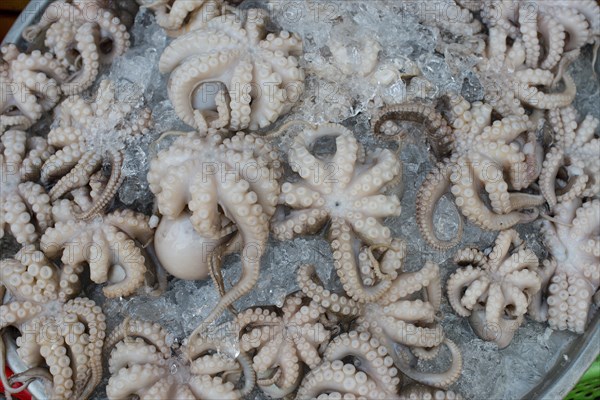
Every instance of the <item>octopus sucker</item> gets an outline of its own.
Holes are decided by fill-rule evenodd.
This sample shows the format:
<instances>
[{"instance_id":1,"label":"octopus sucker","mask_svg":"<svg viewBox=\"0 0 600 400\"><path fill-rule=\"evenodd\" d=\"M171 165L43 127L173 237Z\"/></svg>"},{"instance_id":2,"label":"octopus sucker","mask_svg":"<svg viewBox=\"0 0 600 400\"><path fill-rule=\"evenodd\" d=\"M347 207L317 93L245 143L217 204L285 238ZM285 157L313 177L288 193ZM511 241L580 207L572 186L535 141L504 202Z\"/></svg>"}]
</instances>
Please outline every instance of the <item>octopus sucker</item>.
<instances>
[{"instance_id":1,"label":"octopus sucker","mask_svg":"<svg viewBox=\"0 0 600 400\"><path fill-rule=\"evenodd\" d=\"M401 390L399 400L423 400L427 399L444 400L460 400L464 398L461 395L450 390L446 391L419 384L411 384Z\"/></svg>"},{"instance_id":2,"label":"octopus sucker","mask_svg":"<svg viewBox=\"0 0 600 400\"><path fill-rule=\"evenodd\" d=\"M201 131L214 130L223 128L233 131L246 129L255 130L268 126L280 116L290 110L304 88L304 72L299 66L296 57L302 55L302 42L299 36L285 31L274 33L266 33L267 14L264 10L250 9L242 15L228 13L208 20L204 26L177 38L164 50L159 63L161 73L171 73L168 86L169 96L179 117L186 123ZM177 1L173 5L178 13L181 9Z\"/></svg>"},{"instance_id":3,"label":"octopus sucker","mask_svg":"<svg viewBox=\"0 0 600 400\"><path fill-rule=\"evenodd\" d=\"M540 271L538 258L531 250L524 247L524 243L515 230L507 230L500 233L490 254L485 257L478 249L472 248L461 249L455 256L454 262L462 267L452 274L447 284L448 296L451 305L457 314L463 317L469 316L471 325L477 335L485 340L494 341L501 348L508 346L521 323L533 299L541 289L543 275Z\"/></svg>"}]
</instances>

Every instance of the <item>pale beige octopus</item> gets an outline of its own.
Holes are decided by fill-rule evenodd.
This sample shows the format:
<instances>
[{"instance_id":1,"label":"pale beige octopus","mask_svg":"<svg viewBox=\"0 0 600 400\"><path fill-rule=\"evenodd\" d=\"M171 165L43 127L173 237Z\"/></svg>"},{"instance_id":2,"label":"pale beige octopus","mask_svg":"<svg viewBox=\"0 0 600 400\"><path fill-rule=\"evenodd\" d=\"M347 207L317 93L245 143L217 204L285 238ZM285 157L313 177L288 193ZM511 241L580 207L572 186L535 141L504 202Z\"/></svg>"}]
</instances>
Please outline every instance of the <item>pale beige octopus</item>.
<instances>
[{"instance_id":1,"label":"pale beige octopus","mask_svg":"<svg viewBox=\"0 0 600 400\"><path fill-rule=\"evenodd\" d=\"M222 298L203 324L209 324L238 299L252 289L259 276L261 258L266 248L270 218L274 213L280 188L278 182L281 175L281 167L277 153L265 140L254 135L240 132L228 139L224 131L203 136L195 132L189 133L174 132L179 138L167 149L161 151L151 163L148 179L151 191L156 195L158 210L162 215L155 242L158 257L167 271L183 279L204 279L210 275L216 283ZM242 252L242 275L226 294L221 276L221 258L224 254Z\"/></svg>"},{"instance_id":2,"label":"pale beige octopus","mask_svg":"<svg viewBox=\"0 0 600 400\"><path fill-rule=\"evenodd\" d=\"M324 124L314 128L307 129L294 138L288 155L290 167L302 178L296 182L287 182L282 185L280 200L281 205L272 222L272 231L279 240L288 240L298 235L316 233L329 222L344 229L329 229L329 237L336 261L336 270L349 296L360 302L367 302L390 286L391 278L379 274L376 279L381 280L380 286L366 289L358 272L359 267L354 261L354 251L338 248L340 243L348 240L346 231L351 231L355 239L367 245L388 246L392 243L390 230L380 222L386 217L399 216L401 209L397 195L385 195L386 185L393 186L401 177L401 163L391 150L379 149L366 154L351 131L338 124ZM324 138L335 138L336 150L333 155L318 157L312 154L318 140Z\"/></svg>"},{"instance_id":3,"label":"pale beige octopus","mask_svg":"<svg viewBox=\"0 0 600 400\"><path fill-rule=\"evenodd\" d=\"M487 103L469 103L460 96L449 98L452 115L452 130L444 119L432 106L407 104L387 107L382 110L374 123L375 133L385 133L385 121L400 120L423 122L436 155L442 159L426 177L417 194L417 222L424 239L434 248L444 250L454 247L462 239L462 220L459 219L458 231L451 240L442 240L437 237L433 223L433 214L437 203L450 186L456 204L469 221L484 229L500 231L536 219L539 214L536 207L544 203L543 196L524 193L539 176L543 160L542 147L537 141L532 121L525 115L509 115L494 121L493 116L496 109ZM449 135L444 141L439 140Z\"/></svg>"},{"instance_id":4,"label":"pale beige octopus","mask_svg":"<svg viewBox=\"0 0 600 400\"><path fill-rule=\"evenodd\" d=\"M298 275L298 283L304 293L327 310L343 320L351 321L358 332L367 332L387 348L400 371L410 378L427 385L444 388L456 381L460 375L462 367L462 356L457 346L445 336L441 326L436 321L435 316L440 307L442 295L438 264L428 262L421 270L414 272L403 272L403 261L406 254L405 245L400 240L394 240L392 244L377 254L373 250L369 250L367 264L372 271L382 271L394 277L391 286L370 302L363 304L355 301L343 294L333 293L326 289L316 275L314 266L308 265L301 266ZM426 373L414 369L410 364L415 357L428 360L436 357L442 344L448 347L452 356L452 363L447 371L439 373ZM334 225L331 229L344 229Z\"/></svg>"},{"instance_id":5,"label":"pale beige octopus","mask_svg":"<svg viewBox=\"0 0 600 400\"><path fill-rule=\"evenodd\" d=\"M90 270L90 279L97 284L108 283L103 289L104 295L112 298L132 295L135 291L144 285L147 269L144 249L152 240L154 232L149 225L149 217L130 210L118 210L98 216L90 221L80 221L75 216L80 210L80 206L69 200L60 200L54 204L52 211L56 222L53 228L48 229L40 239L40 248L50 257L59 257L64 265L78 266L87 263Z\"/></svg>"},{"instance_id":6,"label":"pale beige octopus","mask_svg":"<svg viewBox=\"0 0 600 400\"><path fill-rule=\"evenodd\" d=\"M493 341L501 348L508 346L522 323L533 298L541 290L542 276L539 270L539 262L537 256L527 248L515 230L509 230L499 233L492 251L487 257L476 248L467 248L460 250L453 259L461 267L450 276L447 285L449 301L456 313L462 317L469 317L469 321L476 334L484 340Z\"/></svg>"},{"instance_id":7,"label":"pale beige octopus","mask_svg":"<svg viewBox=\"0 0 600 400\"><path fill-rule=\"evenodd\" d=\"M38 50L33 51L29 54L22 53L15 45L9 44L0 48L0 83L2 90L2 95L0 99L0 136L9 126L18 129L26 129L41 118L44 113L52 109L58 102L62 93L60 85L67 79L67 72L53 55L49 53L42 53Z\"/></svg>"},{"instance_id":8,"label":"pale beige octopus","mask_svg":"<svg viewBox=\"0 0 600 400\"><path fill-rule=\"evenodd\" d=\"M204 27L177 38L165 50L160 59L159 68L162 73L170 73L168 88L170 98L177 114L184 122L204 133L210 130L223 128L233 131L245 129L256 130L270 125L281 115L289 111L302 93L304 88L304 74L295 57L302 55L302 41L299 36L285 31L277 33L267 33L266 28L268 20L266 10L250 9L243 13L230 13L210 19Z\"/></svg>"},{"instance_id":9,"label":"pale beige octopus","mask_svg":"<svg viewBox=\"0 0 600 400\"><path fill-rule=\"evenodd\" d=\"M0 307L0 331L9 326L17 328L21 334L17 339L17 353L21 359L30 369L7 380L4 374L5 351L2 341L2 351L0 355L0 377L5 388L10 387L13 382L25 382L24 388L35 379L44 379L47 398L68 399L87 399L102 379L102 349L106 325L102 310L91 300L77 296L80 290L80 281L78 277L82 269L79 265L58 267L31 245L21 249L14 259L7 259L0 261L0 298L5 298L5 290L9 295Z\"/></svg>"},{"instance_id":10,"label":"pale beige octopus","mask_svg":"<svg viewBox=\"0 0 600 400\"><path fill-rule=\"evenodd\" d=\"M68 78L60 84L62 91L68 95L80 93L91 86L98 76L101 64L110 64L115 58L124 54L130 46L130 38L126 25L122 23L117 14L117 10L111 9L115 1L101 0L59 0L49 4L40 18L40 21L25 28L22 34L23 38L32 44L43 31L45 46L68 72ZM126 7L131 11L136 10Z\"/></svg>"},{"instance_id":11,"label":"pale beige octopus","mask_svg":"<svg viewBox=\"0 0 600 400\"><path fill-rule=\"evenodd\" d=\"M253 357L253 367L257 373L258 378L257 383L263 392L273 398L283 398L296 390L304 375L303 370L305 365L312 370L321 362L321 354L329 342L333 326L326 319L323 308L300 293L293 293L286 297L283 307L273 310L269 307L253 307L239 314L235 320L235 326L240 332L240 348Z\"/></svg>"},{"instance_id":12,"label":"pale beige octopus","mask_svg":"<svg viewBox=\"0 0 600 400\"><path fill-rule=\"evenodd\" d=\"M78 213L77 217L81 219L90 219L102 212L115 195L123 180L122 168L125 147L134 136L147 133L152 124L151 111L144 107L134 108L129 102L118 98L115 83L109 80L103 80L98 87L94 101L90 103L78 95L67 97L55 111L56 117L55 125L48 134L48 142L59 149L42 166L42 182L53 185L49 193L51 200L55 201L78 189L88 186L91 177L106 162L111 164L111 175L102 192L90 206Z\"/></svg>"}]
</instances>

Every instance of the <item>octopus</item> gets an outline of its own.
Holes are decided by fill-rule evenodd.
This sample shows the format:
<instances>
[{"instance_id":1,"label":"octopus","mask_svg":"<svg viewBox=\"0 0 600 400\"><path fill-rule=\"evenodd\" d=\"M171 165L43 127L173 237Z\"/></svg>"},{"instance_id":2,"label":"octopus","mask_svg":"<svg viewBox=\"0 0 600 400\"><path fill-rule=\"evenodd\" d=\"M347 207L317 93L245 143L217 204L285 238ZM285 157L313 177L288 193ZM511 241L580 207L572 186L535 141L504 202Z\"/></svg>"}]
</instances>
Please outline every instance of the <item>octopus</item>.
<instances>
[{"instance_id":1,"label":"octopus","mask_svg":"<svg viewBox=\"0 0 600 400\"><path fill-rule=\"evenodd\" d=\"M106 390L109 400L127 399L134 395L142 399L240 399L251 392L255 383L255 375L248 357L242 352L235 354L235 349L203 336L190 336L182 346L173 345L173 339L158 323L127 319L109 335L106 341L105 349L110 350L109 367L110 377ZM236 389L235 383L240 380L242 374L244 386Z\"/></svg>"},{"instance_id":2,"label":"octopus","mask_svg":"<svg viewBox=\"0 0 600 400\"><path fill-rule=\"evenodd\" d=\"M46 384L46 393L48 398L65 399L85 399L89 397L102 378L102 350L106 327L105 318L100 307L87 298L77 297L81 286L78 276L82 267L65 265L60 269L31 244L22 248L13 258L0 261L0 293L5 300L0 307L0 329L15 327L21 334L17 339L17 352L22 361L31 368L22 373L12 376L10 383L4 375L4 365L0 371L5 390L14 382L22 382L26 383L18 390L23 390L35 379L43 379ZM0 359L4 363L4 343Z\"/></svg>"},{"instance_id":3,"label":"octopus","mask_svg":"<svg viewBox=\"0 0 600 400\"><path fill-rule=\"evenodd\" d=\"M117 99L114 83L104 79L100 84L94 101L90 103L78 95L71 96L63 101L56 111L54 126L48 134L48 142L58 149L42 166L41 179L44 184L54 183L49 192L51 200L55 201L75 190L89 186L90 178L108 162L111 167L110 177L101 194L96 197L93 204L77 213L76 217L83 220L90 219L101 213L115 195L123 179L122 170L125 145L139 135L147 133L152 124L151 113L148 108L133 108L128 102Z\"/></svg>"},{"instance_id":4,"label":"octopus","mask_svg":"<svg viewBox=\"0 0 600 400\"><path fill-rule=\"evenodd\" d=\"M526 44L531 43L531 39L516 39L510 46L506 43L510 41L509 32L498 26L489 28L488 44L485 56L476 68L485 90L485 100L494 106L501 115L518 114L525 114L525 107L535 110L547 110L566 107L573 102L576 92L575 84L571 76L565 72L566 66L576 58L579 53L569 53L562 58L560 65L556 71L545 69L546 65L532 66L528 64L530 53ZM561 92L558 88L558 84L561 80L564 87Z\"/></svg>"},{"instance_id":5,"label":"octopus","mask_svg":"<svg viewBox=\"0 0 600 400\"><path fill-rule=\"evenodd\" d=\"M499 28L505 31L513 40L521 39L526 55L526 65L530 68L539 68L550 70L556 67L566 59L577 56L580 48L587 44L593 44L597 45L600 38L600 6L593 0L569 1L565 0L553 1L533 0L535 1L492 0L479 2L484 22L491 28Z\"/></svg>"},{"instance_id":6,"label":"octopus","mask_svg":"<svg viewBox=\"0 0 600 400\"><path fill-rule=\"evenodd\" d=\"M138 0L143 6L148 8L153 11L156 17L156 22L164 29L168 36L173 37L177 37L196 30L205 28L208 22L212 19L222 14L222 10L225 5L224 0L142 0Z\"/></svg>"},{"instance_id":7,"label":"octopus","mask_svg":"<svg viewBox=\"0 0 600 400\"><path fill-rule=\"evenodd\" d=\"M240 344L241 350L249 355L253 355L253 367L258 377L257 384L266 394L273 398L282 398L293 392L298 386L303 377L303 366L305 365L312 370L322 361L321 356L324 347L328 346L331 334L329 322L322 323L324 309L300 293L294 293L286 297L283 307L274 311L261 307L250 308L237 315L235 322L236 329L240 330Z\"/></svg>"},{"instance_id":8,"label":"octopus","mask_svg":"<svg viewBox=\"0 0 600 400\"><path fill-rule=\"evenodd\" d=\"M298 391L297 399L309 399L313 398L324 399L346 398L377 399L397 399L398 388L400 384L399 372L394 366L393 359L389 356L386 348L379 343L379 341L365 332L350 331L334 338L327 347L321 363L310 371L304 379ZM355 362L347 361L351 357Z\"/></svg>"},{"instance_id":9,"label":"octopus","mask_svg":"<svg viewBox=\"0 0 600 400\"><path fill-rule=\"evenodd\" d=\"M105 215L100 215L89 221L78 220L74 215L80 209L79 205L69 200L58 200L51 209L55 222L54 227L46 230L40 241L40 247L49 258L59 258L64 265L79 266L86 262L90 269L90 279L97 284L109 283L103 288L104 295L109 298L129 296L144 285L147 270L144 249L153 239L153 230L149 225L149 217L129 210L117 210Z\"/></svg>"},{"instance_id":10,"label":"octopus","mask_svg":"<svg viewBox=\"0 0 600 400\"><path fill-rule=\"evenodd\" d=\"M444 333L435 316L439 309L442 298L439 266L429 260L421 270L414 272L403 272L403 261L406 253L404 243L395 238L391 246L377 254L370 253L369 261L371 270L395 268L396 277L389 288L373 301L365 304L357 302L345 294L333 293L325 288L317 276L313 265L302 265L298 273L298 283L303 293L342 321L349 321L356 331L369 334L388 350L396 366L403 374L420 383L440 388L445 388L457 380L460 375L462 367L462 357L459 349ZM452 363L447 371L439 373L427 373L412 368L417 359L430 360L438 355L441 345L447 346L452 356Z\"/></svg>"},{"instance_id":11,"label":"octopus","mask_svg":"<svg viewBox=\"0 0 600 400\"><path fill-rule=\"evenodd\" d=\"M460 97L452 97L451 102L453 137L446 142L450 144L451 155L442 159L426 177L417 194L417 223L422 235L429 245L438 250L446 250L457 245L462 237L462 222L459 218L458 231L452 240L445 241L438 238L433 225L433 214L437 203L450 186L457 206L468 220L483 229L498 231L509 229L517 224L532 221L540 214L535 207L544 203L544 197L521 192L535 182L539 176L543 158L542 149L537 141L536 134L528 117L523 115L509 115L492 122L494 108L490 104L477 102L472 104ZM385 132L386 122L395 119L414 121L423 120L428 137L442 137L441 131L447 131L446 125L442 122L443 117L431 107L419 107L409 104L386 107L373 124L376 133ZM442 158L445 152L437 151ZM485 194L480 193L483 188Z\"/></svg>"},{"instance_id":12,"label":"octopus","mask_svg":"<svg viewBox=\"0 0 600 400\"><path fill-rule=\"evenodd\" d=\"M600 195L600 161L597 156L600 152L600 140L594 136L600 121L590 115L577 124L577 114L574 108L571 106L566 108L550 110L548 114L548 118L554 132L554 144L547 153L539 179L540 190L551 208L555 207L558 202L567 202L579 197L594 197Z\"/></svg>"},{"instance_id":13,"label":"octopus","mask_svg":"<svg viewBox=\"0 0 600 400\"><path fill-rule=\"evenodd\" d=\"M547 269L543 272L551 278L546 291L547 299L545 303L533 305L535 314L538 320L547 320L551 328L559 330L568 330L578 333L584 332L591 314L590 310L593 299L600 285L600 200L588 200L584 202L580 199L576 198L557 205L554 209L554 216L543 221L542 232L548 249L552 257L545 265Z\"/></svg>"},{"instance_id":14,"label":"octopus","mask_svg":"<svg viewBox=\"0 0 600 400\"><path fill-rule=\"evenodd\" d=\"M281 115L289 111L298 99L304 88L304 75L296 57L302 55L302 42L299 36L285 31L266 34L267 15L265 10L249 9L244 19L236 14L228 14L211 19L204 27L177 38L164 50L159 62L159 68L162 73L171 73L168 85L168 93L177 114L185 123L203 132L223 128L233 131L246 129L255 130L268 126Z\"/></svg>"},{"instance_id":15,"label":"octopus","mask_svg":"<svg viewBox=\"0 0 600 400\"><path fill-rule=\"evenodd\" d=\"M39 22L29 26L23 31L22 35L25 40L32 43L44 32L44 43L47 49L55 56L57 60L68 72L68 78L61 84L61 88L68 96L80 93L91 86L98 75L100 64L110 64L117 57L125 53L130 45L128 29L121 21L113 10L108 9L108 0L60 0L52 3L46 8Z\"/></svg>"},{"instance_id":16,"label":"octopus","mask_svg":"<svg viewBox=\"0 0 600 400\"><path fill-rule=\"evenodd\" d=\"M541 289L542 277L539 271L539 261L535 253L526 247L516 231L511 229L501 232L496 239L494 247L487 256L476 248L466 248L459 251L453 261L461 267L452 274L447 283L448 298L454 311L462 317L468 317L472 328L478 336L485 340L495 342L501 349L509 345L516 331L522 323L533 298Z\"/></svg>"},{"instance_id":17,"label":"octopus","mask_svg":"<svg viewBox=\"0 0 600 400\"><path fill-rule=\"evenodd\" d=\"M51 53L42 53L38 49L29 54L21 53L15 45L9 44L0 48L0 86L2 90L2 95L0 99L0 136L7 128L26 129L41 118L43 114L52 109L58 102L62 93L61 85L68 77L68 73Z\"/></svg>"},{"instance_id":18,"label":"octopus","mask_svg":"<svg viewBox=\"0 0 600 400\"><path fill-rule=\"evenodd\" d=\"M216 283L222 298L203 324L208 324L218 317L223 311L252 288L258 279L260 268L260 259L266 248L269 230L269 220L274 213L280 190L278 181L282 172L278 155L265 140L254 135L240 132L230 138L224 138L219 132L203 136L196 133L171 132L180 136L169 148L162 151L151 162L148 178L150 190L155 194L158 210L162 215L155 241L157 255L164 268L175 276L185 279L205 279L209 274ZM230 252L242 252L242 273L238 282L226 293L223 286L220 258Z\"/></svg>"},{"instance_id":19,"label":"octopus","mask_svg":"<svg viewBox=\"0 0 600 400\"><path fill-rule=\"evenodd\" d=\"M276 238L282 240L289 240L300 234L315 234L330 221L344 227L344 232L350 230L365 244L387 246L392 242L390 230L381 223L384 218L399 215L401 211L400 202L396 195L384 195L385 187L394 186L401 177L401 163L393 152L387 149L378 149L370 153L366 153L351 131L338 124L323 124L318 127L304 130L293 139L288 156L290 166L300 177L299 182L286 182L282 185L279 211L272 222L272 230ZM316 156L311 153L316 147L317 141L334 137L336 148L334 155ZM353 266L344 259L339 257L339 265L338 273L342 275L350 274L347 285L354 285L350 277L353 273ZM342 230L329 229L332 246L339 239L346 241L347 237L341 238ZM348 257L345 252L339 252L340 257ZM356 293L361 290L357 286Z\"/></svg>"},{"instance_id":20,"label":"octopus","mask_svg":"<svg viewBox=\"0 0 600 400\"><path fill-rule=\"evenodd\" d=\"M0 139L0 238L4 237L5 228L8 228L17 241L22 245L35 243L46 229L53 225L50 198L43 187L33 181L39 178L41 166L52 154L53 148L49 146L44 138L34 137L27 138L26 132L17 130L8 130Z\"/></svg>"}]
</instances>

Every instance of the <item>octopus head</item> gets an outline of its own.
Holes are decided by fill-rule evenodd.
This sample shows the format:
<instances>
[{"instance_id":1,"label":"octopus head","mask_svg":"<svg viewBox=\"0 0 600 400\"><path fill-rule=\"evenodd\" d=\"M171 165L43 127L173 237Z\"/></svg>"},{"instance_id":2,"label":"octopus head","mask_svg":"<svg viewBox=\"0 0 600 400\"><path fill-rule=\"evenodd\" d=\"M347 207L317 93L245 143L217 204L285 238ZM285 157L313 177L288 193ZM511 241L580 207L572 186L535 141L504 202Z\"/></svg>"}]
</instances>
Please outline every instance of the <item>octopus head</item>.
<instances>
[{"instance_id":1,"label":"octopus head","mask_svg":"<svg viewBox=\"0 0 600 400\"><path fill-rule=\"evenodd\" d=\"M163 267L171 274L180 279L193 280L202 280L209 277L210 259L217 249L226 242L229 236L218 239L210 238L202 236L194 230L188 213L181 213L177 218L164 217L161 221L155 234L154 243L157 256Z\"/></svg>"}]
</instances>

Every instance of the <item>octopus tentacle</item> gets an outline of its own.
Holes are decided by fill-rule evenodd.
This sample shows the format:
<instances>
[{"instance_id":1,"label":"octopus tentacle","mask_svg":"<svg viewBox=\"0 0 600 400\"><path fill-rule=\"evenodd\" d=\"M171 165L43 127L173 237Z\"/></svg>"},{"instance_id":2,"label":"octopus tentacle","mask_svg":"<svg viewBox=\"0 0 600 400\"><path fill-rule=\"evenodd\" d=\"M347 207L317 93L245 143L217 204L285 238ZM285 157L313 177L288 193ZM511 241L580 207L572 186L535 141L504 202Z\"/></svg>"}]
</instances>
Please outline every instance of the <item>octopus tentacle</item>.
<instances>
[{"instance_id":1,"label":"octopus tentacle","mask_svg":"<svg viewBox=\"0 0 600 400\"><path fill-rule=\"evenodd\" d=\"M100 33L98 27L95 23L89 22L84 24L76 30L74 39L76 43L76 49L80 55L82 64L80 68L75 74L71 75L67 82L62 83L61 88L66 95L71 95L82 92L86 88L91 86L98 75L99 69L99 61L97 53L98 51L96 43L100 43ZM71 26L66 29L73 29Z\"/></svg>"},{"instance_id":2,"label":"octopus tentacle","mask_svg":"<svg viewBox=\"0 0 600 400\"><path fill-rule=\"evenodd\" d=\"M331 309L334 313L346 316L355 316L359 314L360 304L345 296L332 293L324 288L316 274L315 266L306 264L299 267L297 278L298 283L303 293L326 309Z\"/></svg>"},{"instance_id":3,"label":"octopus tentacle","mask_svg":"<svg viewBox=\"0 0 600 400\"><path fill-rule=\"evenodd\" d=\"M106 205L111 201L121 184L124 178L122 174L123 158L122 152L118 151L109 151L112 166L111 175L103 191L88 210L83 211L82 213L77 212L73 213L75 217L80 220L88 220L94 217L103 210Z\"/></svg>"},{"instance_id":4,"label":"octopus tentacle","mask_svg":"<svg viewBox=\"0 0 600 400\"><path fill-rule=\"evenodd\" d=\"M356 371L356 368L351 364L344 364L341 360L336 360L332 362L324 362L319 366L309 372L304 381L297 394L297 398L322 398L321 392L337 394L340 398L342 394L351 393L357 396L369 397L376 399L389 399L391 395L384 390L379 388L376 383L362 371Z\"/></svg>"},{"instance_id":5,"label":"octopus tentacle","mask_svg":"<svg viewBox=\"0 0 600 400\"><path fill-rule=\"evenodd\" d=\"M249 191L249 184L245 181L234 182L226 181L221 183L222 190L230 192L229 197L222 195L222 205L226 213L236 224L242 236L244 245L242 259L243 266L242 275L237 283L223 296L210 314L194 332L200 332L218 317L223 311L251 289L258 279L260 267L260 258L264 251L266 244L268 232L264 224L267 217L262 211L262 207L256 203L256 195Z\"/></svg>"},{"instance_id":6,"label":"octopus tentacle","mask_svg":"<svg viewBox=\"0 0 600 400\"><path fill-rule=\"evenodd\" d=\"M373 124L373 130L375 134L379 134L382 126L385 122L393 119L403 121L409 121L423 124L426 130L429 141L435 154L439 159L448 156L452 148L453 144L452 137L453 139L452 130L445 120L433 107L422 104L414 103L388 106L380 111Z\"/></svg>"},{"instance_id":7,"label":"octopus tentacle","mask_svg":"<svg viewBox=\"0 0 600 400\"><path fill-rule=\"evenodd\" d=\"M377 383L378 387L391 394L396 393L400 380L397 376L397 371L393 365L393 361L385 349L377 340L373 338L367 333L359 333L354 331L343 334L334 338L328 346L324 354L324 359L329 361L340 360L351 355L359 360L361 369L365 371Z\"/></svg>"},{"instance_id":8,"label":"octopus tentacle","mask_svg":"<svg viewBox=\"0 0 600 400\"><path fill-rule=\"evenodd\" d=\"M118 325L104 341L104 349L111 349L115 347L117 343L131 336L141 338L147 343L152 345L166 358L170 357L171 351L169 347L169 339L168 334L160 324L144 321L126 318L122 323Z\"/></svg>"},{"instance_id":9,"label":"octopus tentacle","mask_svg":"<svg viewBox=\"0 0 600 400\"><path fill-rule=\"evenodd\" d=\"M382 280L375 285L367 287L360 280L360 276L356 261L356 255L353 249L352 237L350 227L343 221L338 221L334 219L331 227L330 234L331 246L334 251L333 255L335 268L342 283L345 291L353 300L364 303L372 302L378 298L391 287L392 283L391 279L386 279Z\"/></svg>"},{"instance_id":10,"label":"octopus tentacle","mask_svg":"<svg viewBox=\"0 0 600 400\"><path fill-rule=\"evenodd\" d=\"M85 185L89 182L89 177L100 165L102 160L101 156L93 152L86 152L81 157L75 166L71 169L69 173L60 179L53 187L48 194L54 202L68 192L78 187Z\"/></svg>"},{"instance_id":11,"label":"octopus tentacle","mask_svg":"<svg viewBox=\"0 0 600 400\"><path fill-rule=\"evenodd\" d=\"M444 373L429 373L418 371L409 366L403 357L399 357L398 355L393 353L391 354L395 361L395 364L401 372L410 378L416 381L436 388L440 388L444 389L448 387L457 380L460 376L462 368L462 356L458 347L454 342L447 338L442 341L450 351L452 362L450 367Z\"/></svg>"},{"instance_id":12,"label":"octopus tentacle","mask_svg":"<svg viewBox=\"0 0 600 400\"><path fill-rule=\"evenodd\" d=\"M452 240L446 241L438 239L433 224L433 217L435 206L441 198L447 191L450 186L450 176L452 172L452 165L448 160L437 164L431 172L427 176L417 192L417 204L416 215L417 221L421 234L430 246L438 250L446 250L456 246L462 240L463 224L462 219L459 214L457 232Z\"/></svg>"}]
</instances>

